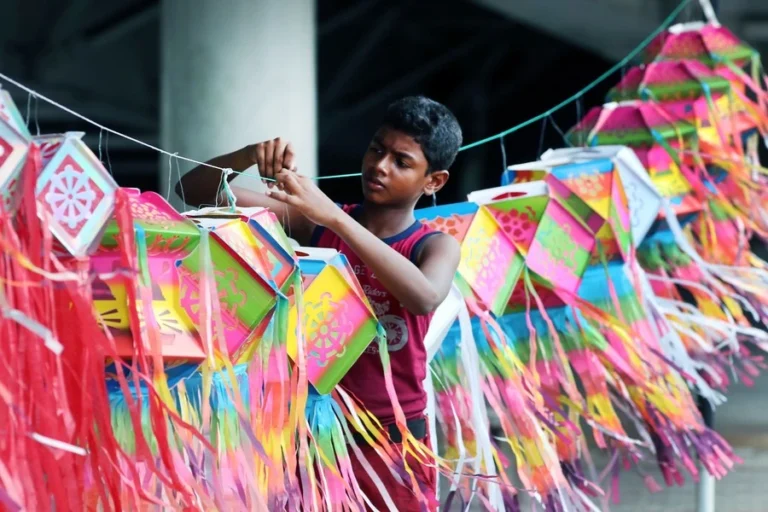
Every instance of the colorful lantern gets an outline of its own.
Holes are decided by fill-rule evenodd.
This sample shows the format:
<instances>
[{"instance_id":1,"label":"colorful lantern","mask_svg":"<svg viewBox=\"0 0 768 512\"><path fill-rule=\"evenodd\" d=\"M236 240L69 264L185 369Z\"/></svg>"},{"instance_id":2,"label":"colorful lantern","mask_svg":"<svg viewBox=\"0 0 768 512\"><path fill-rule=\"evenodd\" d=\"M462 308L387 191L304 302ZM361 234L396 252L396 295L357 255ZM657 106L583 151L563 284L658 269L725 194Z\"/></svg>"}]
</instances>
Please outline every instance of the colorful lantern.
<instances>
[{"instance_id":1,"label":"colorful lantern","mask_svg":"<svg viewBox=\"0 0 768 512\"><path fill-rule=\"evenodd\" d=\"M663 61L677 61L685 59L693 59L698 60L711 67L719 65L726 61L741 63L749 62L760 57L757 51L738 39L728 28L719 25L697 22L675 25L658 35L645 49L643 57L644 62Z\"/></svg>"},{"instance_id":2,"label":"colorful lantern","mask_svg":"<svg viewBox=\"0 0 768 512\"><path fill-rule=\"evenodd\" d=\"M456 237L462 243L462 256L456 281L475 316L474 322L486 398L500 420L502 428L518 459L518 472L527 488L535 488L547 500L569 495L573 486L581 488L587 484L573 457L567 459L575 464L556 469L550 464L562 446L569 446L571 455L577 452L579 428L570 421L559 422L568 414L558 414L557 424L537 421L539 407L551 414L554 396L559 396L562 385L576 404L582 402L568 370L560 373L565 356L557 342L541 348L542 355L536 362L536 348L541 345L539 340L527 338L520 343L483 310L484 306L504 320L515 310L525 317L526 297L531 296L529 307L537 309L564 305L563 299L552 289L552 282L561 282L575 292L592 248L587 230L574 222L565 208L545 195L546 187L539 184L524 184L525 192L509 187L484 191L477 198L489 204L462 203L416 211L416 216L434 227ZM455 357L447 357L444 368L448 383L456 380L450 361ZM534 402L520 401L524 389L531 389L536 389ZM555 226L562 231L574 235L563 243L552 233ZM454 331L443 344L449 348L459 335ZM492 283L493 279L505 279L504 287ZM508 287L513 287L520 296L509 295ZM544 440L543 434L557 440L557 449L551 440ZM567 251L561 259L555 257L561 249ZM478 277L486 274L491 286ZM569 268L575 260L581 269ZM557 262L567 260L564 270ZM504 290L502 295L494 295L494 290ZM510 272L509 262L516 264ZM450 389L441 385L441 392ZM489 242L494 236L499 242Z\"/></svg>"},{"instance_id":3,"label":"colorful lantern","mask_svg":"<svg viewBox=\"0 0 768 512\"><path fill-rule=\"evenodd\" d=\"M766 212L761 203L763 179L758 173L757 138L768 129L768 114L746 97L743 85L740 87L716 73L698 60L652 62L645 68L633 68L612 92L612 97L641 97L661 102L665 112L675 118L695 126L697 131L697 144L687 148L689 156L699 158L707 164L711 181L708 195L713 201L717 196L719 205L712 205L719 213L720 220L727 220L728 216L736 218L765 237L768 232L768 224L761 221ZM728 230L728 226L720 221L719 231ZM721 263L736 263L731 257Z\"/></svg>"},{"instance_id":4,"label":"colorful lantern","mask_svg":"<svg viewBox=\"0 0 768 512\"><path fill-rule=\"evenodd\" d=\"M627 259L631 244L629 210L618 170L611 159L584 159L578 162L573 159L560 159L522 165L528 169L541 169L545 174L542 178L549 188L549 194L561 203L576 217L583 219L585 226L596 239L592 252L592 264L601 259L612 259L618 256ZM512 166L516 169L521 166Z\"/></svg>"},{"instance_id":5,"label":"colorful lantern","mask_svg":"<svg viewBox=\"0 0 768 512\"><path fill-rule=\"evenodd\" d=\"M272 314L284 295L280 290L288 288L295 269L294 261L273 238L256 222L244 217L225 214L212 214L208 215L188 214L200 227L210 231L209 253L212 273L219 299L213 307L219 309L222 326L212 325L213 345L223 352L224 347L232 364L249 360L272 319ZM205 267L206 254L198 254L202 248L198 246L197 251L179 262L177 266L181 281L181 306L201 329L206 318L200 316L199 301L204 294L204 280L208 271ZM278 333L283 333L283 327L278 327Z\"/></svg>"},{"instance_id":6,"label":"colorful lantern","mask_svg":"<svg viewBox=\"0 0 768 512\"><path fill-rule=\"evenodd\" d=\"M309 381L320 394L329 394L375 338L378 330L378 321L344 255L334 251L299 248L299 263L304 279L303 305L294 304L289 315L287 344L289 356L296 361L297 354L297 324L300 313L302 320L301 333L304 339L307 362L307 372Z\"/></svg>"},{"instance_id":7,"label":"colorful lantern","mask_svg":"<svg viewBox=\"0 0 768 512\"><path fill-rule=\"evenodd\" d=\"M651 181L646 170L633 151L625 146L597 146L588 148L575 148L551 149L542 154L541 159L549 165L564 163L579 163L606 158L611 160L618 171L628 202L632 239L636 247L641 243L655 221L661 208L662 198Z\"/></svg>"},{"instance_id":8,"label":"colorful lantern","mask_svg":"<svg viewBox=\"0 0 768 512\"><path fill-rule=\"evenodd\" d=\"M468 289L495 314L500 314L504 311L524 265L523 255L503 231L491 212L472 203L461 203L454 205L440 206L417 211L417 218L425 222L433 228L454 236L461 244L461 258L457 273L460 285ZM534 226L532 220L529 224L532 235Z\"/></svg>"},{"instance_id":9,"label":"colorful lantern","mask_svg":"<svg viewBox=\"0 0 768 512\"><path fill-rule=\"evenodd\" d=\"M586 225L580 223L565 204L549 195L548 187L543 183L530 183L489 189L470 193L467 199L480 205L481 210L487 210L501 229L502 233L522 257L525 267L537 283L536 290L543 294L544 305L548 307L557 304L562 304L550 290L554 288L570 293L575 293L579 286L581 275L586 267L595 245L595 239ZM524 298L528 292L523 281L518 279L510 299L503 310L491 310L496 314L504 314L524 309L526 302Z\"/></svg>"},{"instance_id":10,"label":"colorful lantern","mask_svg":"<svg viewBox=\"0 0 768 512\"><path fill-rule=\"evenodd\" d=\"M664 61L697 60L714 69L717 73L730 81L735 92L742 98L748 92L757 99L758 113L763 116L768 109L768 96L759 53L748 45L738 39L728 28L712 23L690 23L675 25L658 35L646 48L644 62ZM745 68L749 68L749 73L745 72Z\"/></svg>"},{"instance_id":11,"label":"colorful lantern","mask_svg":"<svg viewBox=\"0 0 768 512\"><path fill-rule=\"evenodd\" d=\"M150 320L160 337L163 357L169 360L203 359L205 355L197 327L181 303L181 292L182 285L176 267L176 262L189 256L197 247L201 233L192 223L179 214L160 196L151 192L141 194L136 190L127 190L130 208L134 223L139 253L139 265L148 276L152 292L151 308L154 318ZM118 223L113 219L108 222L100 243L90 260L92 268L97 274L93 289L95 309L115 340L118 357L132 358L135 354L134 337L131 327L129 307L125 276L121 274L121 260ZM144 316L143 299L137 298L137 313L143 330L148 320Z\"/></svg>"}]
</instances>

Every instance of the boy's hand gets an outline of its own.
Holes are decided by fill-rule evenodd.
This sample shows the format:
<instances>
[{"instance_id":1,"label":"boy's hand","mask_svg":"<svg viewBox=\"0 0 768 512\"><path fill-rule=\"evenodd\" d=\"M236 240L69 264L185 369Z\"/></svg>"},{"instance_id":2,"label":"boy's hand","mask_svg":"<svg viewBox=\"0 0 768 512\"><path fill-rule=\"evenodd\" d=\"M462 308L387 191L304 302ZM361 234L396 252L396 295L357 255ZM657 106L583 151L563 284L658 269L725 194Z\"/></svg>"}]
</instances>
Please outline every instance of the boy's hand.
<instances>
[{"instance_id":1,"label":"boy's hand","mask_svg":"<svg viewBox=\"0 0 768 512\"><path fill-rule=\"evenodd\" d=\"M272 198L294 207L306 218L317 225L326 226L332 225L343 211L325 194L317 186L311 179L285 169L276 174L277 183L279 190L268 190L267 195Z\"/></svg>"},{"instance_id":2,"label":"boy's hand","mask_svg":"<svg viewBox=\"0 0 768 512\"><path fill-rule=\"evenodd\" d=\"M269 187L273 187L276 175L284 169L291 171L295 171L295 155L293 147L291 143L278 137L272 140L261 142L247 147L248 155L251 161L257 165L261 176L270 180L267 182Z\"/></svg>"}]
</instances>

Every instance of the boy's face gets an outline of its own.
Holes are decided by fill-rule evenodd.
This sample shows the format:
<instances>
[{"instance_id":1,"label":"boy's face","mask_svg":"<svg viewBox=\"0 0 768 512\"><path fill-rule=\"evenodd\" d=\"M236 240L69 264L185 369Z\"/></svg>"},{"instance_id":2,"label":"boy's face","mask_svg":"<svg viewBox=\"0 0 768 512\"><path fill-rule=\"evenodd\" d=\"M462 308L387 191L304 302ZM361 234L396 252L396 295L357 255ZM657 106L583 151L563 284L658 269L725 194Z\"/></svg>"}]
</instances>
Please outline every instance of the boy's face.
<instances>
[{"instance_id":1,"label":"boy's face","mask_svg":"<svg viewBox=\"0 0 768 512\"><path fill-rule=\"evenodd\" d=\"M362 171L362 186L365 199L373 204L391 206L406 206L415 204L423 194L437 192L447 180L448 172L444 170L437 170L427 174L429 165L420 144L407 134L384 126L376 132L363 158Z\"/></svg>"}]
</instances>

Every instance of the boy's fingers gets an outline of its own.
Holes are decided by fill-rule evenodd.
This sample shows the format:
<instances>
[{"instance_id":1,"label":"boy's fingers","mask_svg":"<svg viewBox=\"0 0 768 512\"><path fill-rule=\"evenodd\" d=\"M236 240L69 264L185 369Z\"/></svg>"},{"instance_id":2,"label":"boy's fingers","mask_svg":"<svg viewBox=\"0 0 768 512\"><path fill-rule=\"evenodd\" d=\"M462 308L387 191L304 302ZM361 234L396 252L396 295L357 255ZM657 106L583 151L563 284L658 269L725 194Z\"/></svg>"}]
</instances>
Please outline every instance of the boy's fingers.
<instances>
[{"instance_id":1,"label":"boy's fingers","mask_svg":"<svg viewBox=\"0 0 768 512\"><path fill-rule=\"evenodd\" d=\"M266 177L270 177L268 171L265 166L265 149L263 144L258 144L256 147L256 163L258 167L259 171L261 175Z\"/></svg>"},{"instance_id":2,"label":"boy's fingers","mask_svg":"<svg viewBox=\"0 0 768 512\"><path fill-rule=\"evenodd\" d=\"M295 194L298 189L298 179L296 174L289 171L283 170L276 175L277 181L281 186L283 190L284 190L291 194Z\"/></svg>"},{"instance_id":3,"label":"boy's fingers","mask_svg":"<svg viewBox=\"0 0 768 512\"><path fill-rule=\"evenodd\" d=\"M274 152L272 168L275 173L279 172L284 166L284 153L287 143L283 142L279 137L274 139Z\"/></svg>"},{"instance_id":4,"label":"boy's fingers","mask_svg":"<svg viewBox=\"0 0 768 512\"><path fill-rule=\"evenodd\" d=\"M275 175L273 163L274 157L274 141L264 141L265 163L265 167L267 175L271 177Z\"/></svg>"},{"instance_id":5,"label":"boy's fingers","mask_svg":"<svg viewBox=\"0 0 768 512\"><path fill-rule=\"evenodd\" d=\"M283 167L291 171L296 171L295 164L295 156L294 149L292 143L288 142L285 147L283 157L283 161L282 163Z\"/></svg>"},{"instance_id":6,"label":"boy's fingers","mask_svg":"<svg viewBox=\"0 0 768 512\"><path fill-rule=\"evenodd\" d=\"M289 194L285 192L272 189L267 192L267 196L280 202L294 206L298 206L298 201L296 197Z\"/></svg>"}]
</instances>

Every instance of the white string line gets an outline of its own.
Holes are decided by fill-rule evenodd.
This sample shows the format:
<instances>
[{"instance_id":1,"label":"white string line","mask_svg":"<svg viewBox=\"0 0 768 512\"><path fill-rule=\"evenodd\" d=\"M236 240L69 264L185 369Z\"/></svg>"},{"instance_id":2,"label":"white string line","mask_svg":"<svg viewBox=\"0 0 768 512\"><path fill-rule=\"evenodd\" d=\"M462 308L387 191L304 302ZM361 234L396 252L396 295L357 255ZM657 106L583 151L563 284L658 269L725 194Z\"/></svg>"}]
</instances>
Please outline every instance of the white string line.
<instances>
[{"instance_id":1,"label":"white string line","mask_svg":"<svg viewBox=\"0 0 768 512\"><path fill-rule=\"evenodd\" d=\"M225 169L205 162L201 162L187 157L172 153L130 136L124 134L101 124L49 98L0 72L0 79L5 81L28 93L38 99L42 99L51 105L60 109L96 127L135 143L170 157L174 157L191 163L215 169L221 171L225 171Z\"/></svg>"}]
</instances>

